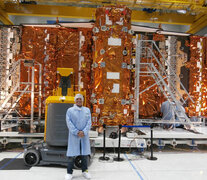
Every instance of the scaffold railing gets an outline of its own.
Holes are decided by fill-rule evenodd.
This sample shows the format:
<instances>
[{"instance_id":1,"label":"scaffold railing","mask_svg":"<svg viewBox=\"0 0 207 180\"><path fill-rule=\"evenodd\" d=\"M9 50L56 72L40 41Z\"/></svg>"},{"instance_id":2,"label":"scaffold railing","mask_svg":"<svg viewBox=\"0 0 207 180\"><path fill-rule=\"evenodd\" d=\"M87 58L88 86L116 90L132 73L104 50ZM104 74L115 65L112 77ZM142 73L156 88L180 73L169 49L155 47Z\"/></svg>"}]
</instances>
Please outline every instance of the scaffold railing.
<instances>
[{"instance_id":1,"label":"scaffold railing","mask_svg":"<svg viewBox=\"0 0 207 180\"><path fill-rule=\"evenodd\" d=\"M16 61L10 69L6 76L2 79L0 89L1 98L0 101L0 122L3 126L5 124L16 123L17 125L22 121L23 121L28 124L29 122L30 126L30 132L33 132L34 126L34 120L36 120L40 122L41 118L41 100L42 92L41 94L42 84L42 65L34 60L31 60L21 59L17 61ZM27 93L29 98L30 96L30 115L25 117L20 113L20 109L19 103L20 99ZM38 96L38 113L37 117L34 117L34 98ZM26 74L27 80L24 79L26 78L21 78L21 73L23 72ZM9 84L7 83L10 82L8 88L4 88ZM35 76L36 78L36 84L35 81ZM36 70L38 69L39 71ZM20 80L23 79L25 80Z\"/></svg>"},{"instance_id":2,"label":"scaffold railing","mask_svg":"<svg viewBox=\"0 0 207 180\"><path fill-rule=\"evenodd\" d=\"M185 123L190 124L191 122L187 115L186 115L185 111L182 107L182 106L189 98L193 103L193 100L170 65L167 61L166 59L159 49L154 41L150 40L139 40L137 44L136 51L136 64L135 79L136 77L135 84L135 94L136 102L135 107L136 105L135 118L135 124L139 124L140 123L139 116L139 99L140 95L154 86L157 85L158 87L166 98L171 102L173 102L172 109L180 123L187 124ZM155 83L140 91L140 78L143 76L149 76L153 78L155 82ZM176 80L180 85L183 89L188 98L185 100L176 87L174 82L172 82L171 78L169 77L173 75ZM165 66L166 66L170 69L170 73L169 75L166 71ZM154 51L156 51L158 55L155 55ZM164 120L163 123L165 122Z\"/></svg>"}]
</instances>

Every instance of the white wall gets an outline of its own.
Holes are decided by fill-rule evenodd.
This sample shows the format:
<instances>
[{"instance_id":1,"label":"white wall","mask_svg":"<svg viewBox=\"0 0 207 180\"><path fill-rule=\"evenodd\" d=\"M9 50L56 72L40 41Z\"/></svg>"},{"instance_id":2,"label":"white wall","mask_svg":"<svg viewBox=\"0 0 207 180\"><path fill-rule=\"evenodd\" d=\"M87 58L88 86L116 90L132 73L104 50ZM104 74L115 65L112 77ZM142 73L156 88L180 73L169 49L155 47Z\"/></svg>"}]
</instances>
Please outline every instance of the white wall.
<instances>
[{"instance_id":1,"label":"white wall","mask_svg":"<svg viewBox=\"0 0 207 180\"><path fill-rule=\"evenodd\" d=\"M14 25L26 24L30 23L28 24L46 24L48 20L52 20L56 21L56 17L46 17L30 16L9 16L11 21L15 24ZM58 18L60 22L61 21L67 21L82 22L86 22L84 21L88 22L89 20L80 19L76 19L62 18Z\"/></svg>"},{"instance_id":2,"label":"white wall","mask_svg":"<svg viewBox=\"0 0 207 180\"><path fill-rule=\"evenodd\" d=\"M26 16L10 16L10 20L16 25L25 24L31 23L32 24L36 23L43 24L47 23L47 20L56 20L56 18L54 17L50 17ZM178 25L166 24L162 24L162 29L168 31L182 32L186 32L189 28L189 26L183 25ZM87 19L75 19L63 18L59 18L59 21L64 21L81 22L87 22L91 20ZM141 23L133 22L131 23L133 24L145 26L154 27L158 28L159 24L157 23L145 23L139 22Z\"/></svg>"}]
</instances>

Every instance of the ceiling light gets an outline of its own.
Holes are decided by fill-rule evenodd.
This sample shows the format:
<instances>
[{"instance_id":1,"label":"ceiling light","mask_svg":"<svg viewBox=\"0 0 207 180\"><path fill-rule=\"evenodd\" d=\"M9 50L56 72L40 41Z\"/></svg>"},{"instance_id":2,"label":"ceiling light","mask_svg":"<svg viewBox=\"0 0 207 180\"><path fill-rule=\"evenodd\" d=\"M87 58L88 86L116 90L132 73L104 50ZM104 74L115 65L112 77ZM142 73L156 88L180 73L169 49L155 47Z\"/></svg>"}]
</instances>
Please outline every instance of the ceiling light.
<instances>
[{"instance_id":1,"label":"ceiling light","mask_svg":"<svg viewBox=\"0 0 207 180\"><path fill-rule=\"evenodd\" d=\"M157 17L153 17L149 19L152 21L157 21L159 19Z\"/></svg>"},{"instance_id":2,"label":"ceiling light","mask_svg":"<svg viewBox=\"0 0 207 180\"><path fill-rule=\"evenodd\" d=\"M177 10L177 13L182 14L186 14L186 10Z\"/></svg>"}]
</instances>

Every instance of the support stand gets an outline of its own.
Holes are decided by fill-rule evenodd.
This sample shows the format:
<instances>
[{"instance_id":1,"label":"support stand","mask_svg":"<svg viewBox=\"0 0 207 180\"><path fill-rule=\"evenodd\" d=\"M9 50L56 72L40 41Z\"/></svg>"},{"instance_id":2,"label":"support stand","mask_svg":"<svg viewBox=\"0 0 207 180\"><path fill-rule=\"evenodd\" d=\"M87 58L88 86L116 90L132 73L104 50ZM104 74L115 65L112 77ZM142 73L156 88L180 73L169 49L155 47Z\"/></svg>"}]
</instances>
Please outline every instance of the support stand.
<instances>
[{"instance_id":1,"label":"support stand","mask_svg":"<svg viewBox=\"0 0 207 180\"><path fill-rule=\"evenodd\" d=\"M150 145L151 152L151 156L146 159L150 160L157 160L157 158L155 157L153 157L153 128L154 124L152 123L150 127L151 129L151 147Z\"/></svg>"},{"instance_id":2,"label":"support stand","mask_svg":"<svg viewBox=\"0 0 207 180\"><path fill-rule=\"evenodd\" d=\"M118 150L118 157L114 158L114 161L122 161L125 159L121 158L120 157L120 151L121 137L121 131L122 125L119 125L119 137Z\"/></svg>"},{"instance_id":3,"label":"support stand","mask_svg":"<svg viewBox=\"0 0 207 180\"><path fill-rule=\"evenodd\" d=\"M99 160L106 161L107 161L111 158L105 156L105 135L106 131L105 133L106 129L106 125L104 123L103 126L103 131L104 129L103 134L103 156L99 157Z\"/></svg>"}]
</instances>

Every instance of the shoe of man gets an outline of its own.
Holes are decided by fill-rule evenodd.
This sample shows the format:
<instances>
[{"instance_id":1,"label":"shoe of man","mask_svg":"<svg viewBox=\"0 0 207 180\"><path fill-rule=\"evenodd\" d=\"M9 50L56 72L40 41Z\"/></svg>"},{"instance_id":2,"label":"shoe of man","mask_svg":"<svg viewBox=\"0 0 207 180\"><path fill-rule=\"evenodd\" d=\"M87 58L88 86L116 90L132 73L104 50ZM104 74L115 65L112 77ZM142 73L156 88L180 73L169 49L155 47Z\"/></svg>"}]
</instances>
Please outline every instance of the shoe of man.
<instances>
[{"instance_id":1,"label":"shoe of man","mask_svg":"<svg viewBox=\"0 0 207 180\"><path fill-rule=\"evenodd\" d=\"M86 171L84 173L83 171L83 176L87 179L91 179L91 175Z\"/></svg>"},{"instance_id":2,"label":"shoe of man","mask_svg":"<svg viewBox=\"0 0 207 180\"><path fill-rule=\"evenodd\" d=\"M73 176L71 175L73 174L66 174L65 176L65 180L71 180Z\"/></svg>"}]
</instances>

